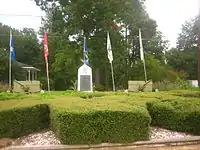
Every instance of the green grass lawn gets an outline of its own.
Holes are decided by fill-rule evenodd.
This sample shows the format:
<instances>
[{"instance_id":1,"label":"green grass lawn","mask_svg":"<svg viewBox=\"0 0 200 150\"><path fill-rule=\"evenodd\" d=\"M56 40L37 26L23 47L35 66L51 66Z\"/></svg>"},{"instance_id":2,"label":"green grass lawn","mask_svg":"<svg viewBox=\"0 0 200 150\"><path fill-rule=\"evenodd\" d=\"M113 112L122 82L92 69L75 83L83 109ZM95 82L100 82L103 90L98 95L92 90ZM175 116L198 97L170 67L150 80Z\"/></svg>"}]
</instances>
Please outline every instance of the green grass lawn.
<instances>
[{"instance_id":1,"label":"green grass lawn","mask_svg":"<svg viewBox=\"0 0 200 150\"><path fill-rule=\"evenodd\" d=\"M96 91L94 95L99 95L102 97L85 98L81 98L82 96L87 94L81 93L56 92L47 93L43 94L32 94L28 95L18 94L14 94L0 93L0 110L22 107L30 106L38 104L50 104L59 107L76 111L79 111L83 109L86 110L100 110L104 109L113 110L128 110L128 108L134 106L132 105L145 106L146 102L154 100L186 100L190 101L193 99L199 99L198 95L200 95L200 91L193 91L185 90L183 91L176 91L160 92L156 93L152 92L142 93L118 93L106 92L102 93Z\"/></svg>"}]
</instances>

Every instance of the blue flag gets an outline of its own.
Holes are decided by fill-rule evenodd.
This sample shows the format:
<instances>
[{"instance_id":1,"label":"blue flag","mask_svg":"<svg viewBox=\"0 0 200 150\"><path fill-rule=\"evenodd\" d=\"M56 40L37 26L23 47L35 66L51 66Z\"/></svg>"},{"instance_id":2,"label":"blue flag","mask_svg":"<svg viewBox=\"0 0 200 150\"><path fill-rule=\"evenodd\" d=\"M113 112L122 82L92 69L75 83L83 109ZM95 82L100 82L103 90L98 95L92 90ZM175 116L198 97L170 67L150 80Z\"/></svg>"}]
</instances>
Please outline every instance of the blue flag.
<instances>
[{"instance_id":1,"label":"blue flag","mask_svg":"<svg viewBox=\"0 0 200 150\"><path fill-rule=\"evenodd\" d=\"M88 50L86 41L86 37L84 37L84 63L87 65L89 65Z\"/></svg>"},{"instance_id":2,"label":"blue flag","mask_svg":"<svg viewBox=\"0 0 200 150\"><path fill-rule=\"evenodd\" d=\"M14 44L12 36L12 32L10 30L10 52L11 56L10 56L12 61L16 60L15 59L15 53L14 48Z\"/></svg>"}]
</instances>

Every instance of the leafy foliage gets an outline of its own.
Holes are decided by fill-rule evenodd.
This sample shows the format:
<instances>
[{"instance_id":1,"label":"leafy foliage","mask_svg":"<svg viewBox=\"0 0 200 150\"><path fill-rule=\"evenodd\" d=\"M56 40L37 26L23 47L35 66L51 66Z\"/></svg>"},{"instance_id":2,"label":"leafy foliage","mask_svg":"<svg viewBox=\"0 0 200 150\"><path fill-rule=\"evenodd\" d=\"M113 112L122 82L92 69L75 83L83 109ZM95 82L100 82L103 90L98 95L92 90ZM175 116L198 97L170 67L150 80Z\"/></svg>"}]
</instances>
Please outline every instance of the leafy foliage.
<instances>
[{"instance_id":1,"label":"leafy foliage","mask_svg":"<svg viewBox=\"0 0 200 150\"><path fill-rule=\"evenodd\" d=\"M28 28L24 28L24 29L20 31L15 29L12 29L13 38L14 42L14 48L16 55L16 61L12 62L12 71L13 79L20 80L25 80L26 78L25 79L26 72L24 72L19 64L20 63L30 65L36 67L37 67L41 66L41 62L40 59L42 55L40 48L39 42L37 38L37 36L34 30ZM4 25L0 23L0 72L0 81L9 83L8 82L8 74L9 66L8 68L9 56L9 35L11 27Z\"/></svg>"},{"instance_id":2,"label":"leafy foliage","mask_svg":"<svg viewBox=\"0 0 200 150\"><path fill-rule=\"evenodd\" d=\"M185 23L182 28L182 31L179 35L177 44L177 48L174 48L170 50L167 54L167 57L169 65L173 67L175 70L187 72L186 73L189 75L185 78L192 80L196 80L197 78L197 47L198 33L199 33L198 29L197 18L195 18Z\"/></svg>"},{"instance_id":3,"label":"leafy foliage","mask_svg":"<svg viewBox=\"0 0 200 150\"><path fill-rule=\"evenodd\" d=\"M42 39L43 31L47 31L48 41L49 55L48 59L49 63L50 85L52 90L67 90L74 86L71 81L77 80L77 69L82 65L83 51L83 30L86 37L89 53L89 64L93 71L93 80L96 90L104 91L112 89L112 84L111 71L107 57L106 44L106 37L109 30L114 58L113 64L114 70L114 75L116 83L116 89L127 89L128 80L144 80L144 76L143 65L140 59L138 31L141 27L143 41L148 80L152 80L153 82L174 81L180 74L176 73L184 71L189 76L184 79L196 79L197 75L196 70L196 51L197 29L194 25L196 20L187 23L183 26L183 30L178 40L178 48L170 51L164 56L164 52L168 47L168 42L163 37L162 33L157 30L157 25L155 21L151 19L146 11L144 4L144 0L115 0L103 1L89 0L85 1L81 0L77 1L63 0L35 0L37 6L46 12L46 17L42 18L42 25L39 33ZM13 29L13 36L15 44L16 58L19 62L38 67L41 71L38 79L41 81L43 89L47 89L46 73L45 64L43 56L43 45L38 41L36 33L33 29L25 28L20 31ZM5 65L0 65L0 79L4 82L8 82L8 63L9 33L10 27L0 24L0 63ZM25 72L19 68L18 63L14 61L13 66L13 79L21 80L25 79ZM164 64L166 56L168 61L168 65Z\"/></svg>"},{"instance_id":4,"label":"leafy foliage","mask_svg":"<svg viewBox=\"0 0 200 150\"><path fill-rule=\"evenodd\" d=\"M95 87L103 86L101 89L110 90L112 81L109 64L107 59L106 42L106 32L109 31L110 33L111 40L114 58L114 70L116 85L119 89L127 87L127 81L130 79L141 78L141 74L133 74L132 71L139 72L142 70L142 66L135 62L139 62L139 48L138 29L142 27L143 36L144 40L145 54L152 55L161 62L163 62L163 50L166 49L166 42L162 38L162 34L156 30L156 23L154 20L150 19L144 7L144 1L134 0L121 0L117 1L113 0L107 1L97 1L91 0L85 1L81 1L35 0L36 4L47 13L47 17L43 19L43 25L41 28L41 34L43 30L47 30L48 34L50 57L50 69L52 74L51 78L55 81L54 84L55 89L66 90L72 86L71 80L75 80L77 77L77 70L81 63L83 44L83 39L82 30L87 39L87 43L89 50L89 60L90 66L93 67ZM130 33L125 35L124 28ZM69 38L73 39L73 41L69 41Z\"/></svg>"},{"instance_id":5,"label":"leafy foliage","mask_svg":"<svg viewBox=\"0 0 200 150\"><path fill-rule=\"evenodd\" d=\"M105 97L95 97L92 99L83 99L79 97L81 93L73 92L75 91L57 92L52 92L51 96L49 93L39 94L25 95L22 100L17 100L8 93L4 95L9 94L11 100L4 101L0 101L0 135L3 137L19 136L45 128L49 128L49 119L50 121L50 126L64 144L76 144L85 143L89 144L105 142L131 142L137 140L143 140L148 139L150 119L149 112L152 119L152 125L156 125L162 127L179 131L185 131L191 133L200 134L199 127L199 107L200 103L199 99L200 91L183 90L181 91L173 91L153 93L123 93L119 92L111 93L104 93ZM146 108L146 102L147 104L148 112Z\"/></svg>"},{"instance_id":6,"label":"leafy foliage","mask_svg":"<svg viewBox=\"0 0 200 150\"><path fill-rule=\"evenodd\" d=\"M118 111L108 111L106 110L102 111L86 112L74 113L66 110L60 111L60 108L51 108L51 114L52 126L57 135L60 139L63 144L91 144L109 142L113 143L120 142L132 142L136 140L143 140L148 139L149 135L149 131L150 117L147 112L144 108L137 107L133 107L133 109L128 112Z\"/></svg>"},{"instance_id":7,"label":"leafy foliage","mask_svg":"<svg viewBox=\"0 0 200 150\"><path fill-rule=\"evenodd\" d=\"M36 132L49 126L49 109L47 105L36 105L36 106L21 108L6 110L4 110L0 111L0 137L17 137L22 136L29 133Z\"/></svg>"},{"instance_id":8,"label":"leafy foliage","mask_svg":"<svg viewBox=\"0 0 200 150\"><path fill-rule=\"evenodd\" d=\"M191 133L196 135L200 134L199 124L200 114L200 110L199 108L200 104L198 99L195 99L191 100L168 100L149 102L147 104L147 108L152 118L152 125L161 127L166 128L171 130L180 131Z\"/></svg>"},{"instance_id":9,"label":"leafy foliage","mask_svg":"<svg viewBox=\"0 0 200 150\"><path fill-rule=\"evenodd\" d=\"M15 99L19 99L17 100L22 99L24 98L23 94L16 94L3 92L1 93L0 94L0 101L8 100Z\"/></svg>"}]
</instances>

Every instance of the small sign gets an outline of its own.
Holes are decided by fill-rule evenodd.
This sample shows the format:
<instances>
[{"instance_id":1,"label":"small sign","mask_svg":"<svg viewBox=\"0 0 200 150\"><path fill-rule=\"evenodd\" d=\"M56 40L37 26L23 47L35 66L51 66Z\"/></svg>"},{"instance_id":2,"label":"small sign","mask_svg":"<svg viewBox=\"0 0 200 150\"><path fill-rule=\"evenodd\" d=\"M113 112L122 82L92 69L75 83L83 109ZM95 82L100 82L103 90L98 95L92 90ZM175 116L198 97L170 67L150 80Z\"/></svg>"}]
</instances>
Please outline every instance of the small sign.
<instances>
[{"instance_id":1,"label":"small sign","mask_svg":"<svg viewBox=\"0 0 200 150\"><path fill-rule=\"evenodd\" d=\"M78 91L87 92L93 92L92 85L92 69L87 65L85 64L81 66L78 70Z\"/></svg>"}]
</instances>

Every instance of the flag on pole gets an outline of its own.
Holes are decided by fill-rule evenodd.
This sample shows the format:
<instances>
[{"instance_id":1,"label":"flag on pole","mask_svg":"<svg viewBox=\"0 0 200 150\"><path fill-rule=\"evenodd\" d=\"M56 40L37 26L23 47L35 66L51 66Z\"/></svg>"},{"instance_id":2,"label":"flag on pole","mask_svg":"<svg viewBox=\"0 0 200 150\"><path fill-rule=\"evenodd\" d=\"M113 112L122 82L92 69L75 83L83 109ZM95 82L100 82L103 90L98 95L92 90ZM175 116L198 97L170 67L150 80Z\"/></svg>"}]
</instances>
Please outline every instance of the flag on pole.
<instances>
[{"instance_id":1,"label":"flag on pole","mask_svg":"<svg viewBox=\"0 0 200 150\"><path fill-rule=\"evenodd\" d=\"M45 61L49 60L48 59L49 52L48 51L48 46L47 35L45 31L44 33L44 53Z\"/></svg>"},{"instance_id":2,"label":"flag on pole","mask_svg":"<svg viewBox=\"0 0 200 150\"><path fill-rule=\"evenodd\" d=\"M145 78L145 82L147 82L147 78L146 67L144 56L143 45L142 40L141 29L139 29L139 36L140 50L140 56L143 63L144 70Z\"/></svg>"},{"instance_id":3,"label":"flag on pole","mask_svg":"<svg viewBox=\"0 0 200 150\"><path fill-rule=\"evenodd\" d=\"M144 60L144 54L142 41L141 30L140 28L139 30L139 36L140 50L140 57L143 62Z\"/></svg>"},{"instance_id":4,"label":"flag on pole","mask_svg":"<svg viewBox=\"0 0 200 150\"><path fill-rule=\"evenodd\" d=\"M86 41L86 37L84 37L84 63L87 65L89 65L89 60L88 53L88 49Z\"/></svg>"},{"instance_id":5,"label":"flag on pole","mask_svg":"<svg viewBox=\"0 0 200 150\"><path fill-rule=\"evenodd\" d=\"M44 54L46 65L47 80L48 87L48 91L50 92L50 88L49 75L48 59L49 51L48 50L48 46L47 35L45 31L44 34Z\"/></svg>"},{"instance_id":6,"label":"flag on pole","mask_svg":"<svg viewBox=\"0 0 200 150\"><path fill-rule=\"evenodd\" d=\"M107 32L107 49L109 62L112 63L113 59L113 57L111 45L110 39L109 32Z\"/></svg>"},{"instance_id":7,"label":"flag on pole","mask_svg":"<svg viewBox=\"0 0 200 150\"><path fill-rule=\"evenodd\" d=\"M15 59L15 53L14 48L14 44L12 36L12 32L10 30L10 56L12 61L16 60Z\"/></svg>"}]
</instances>

